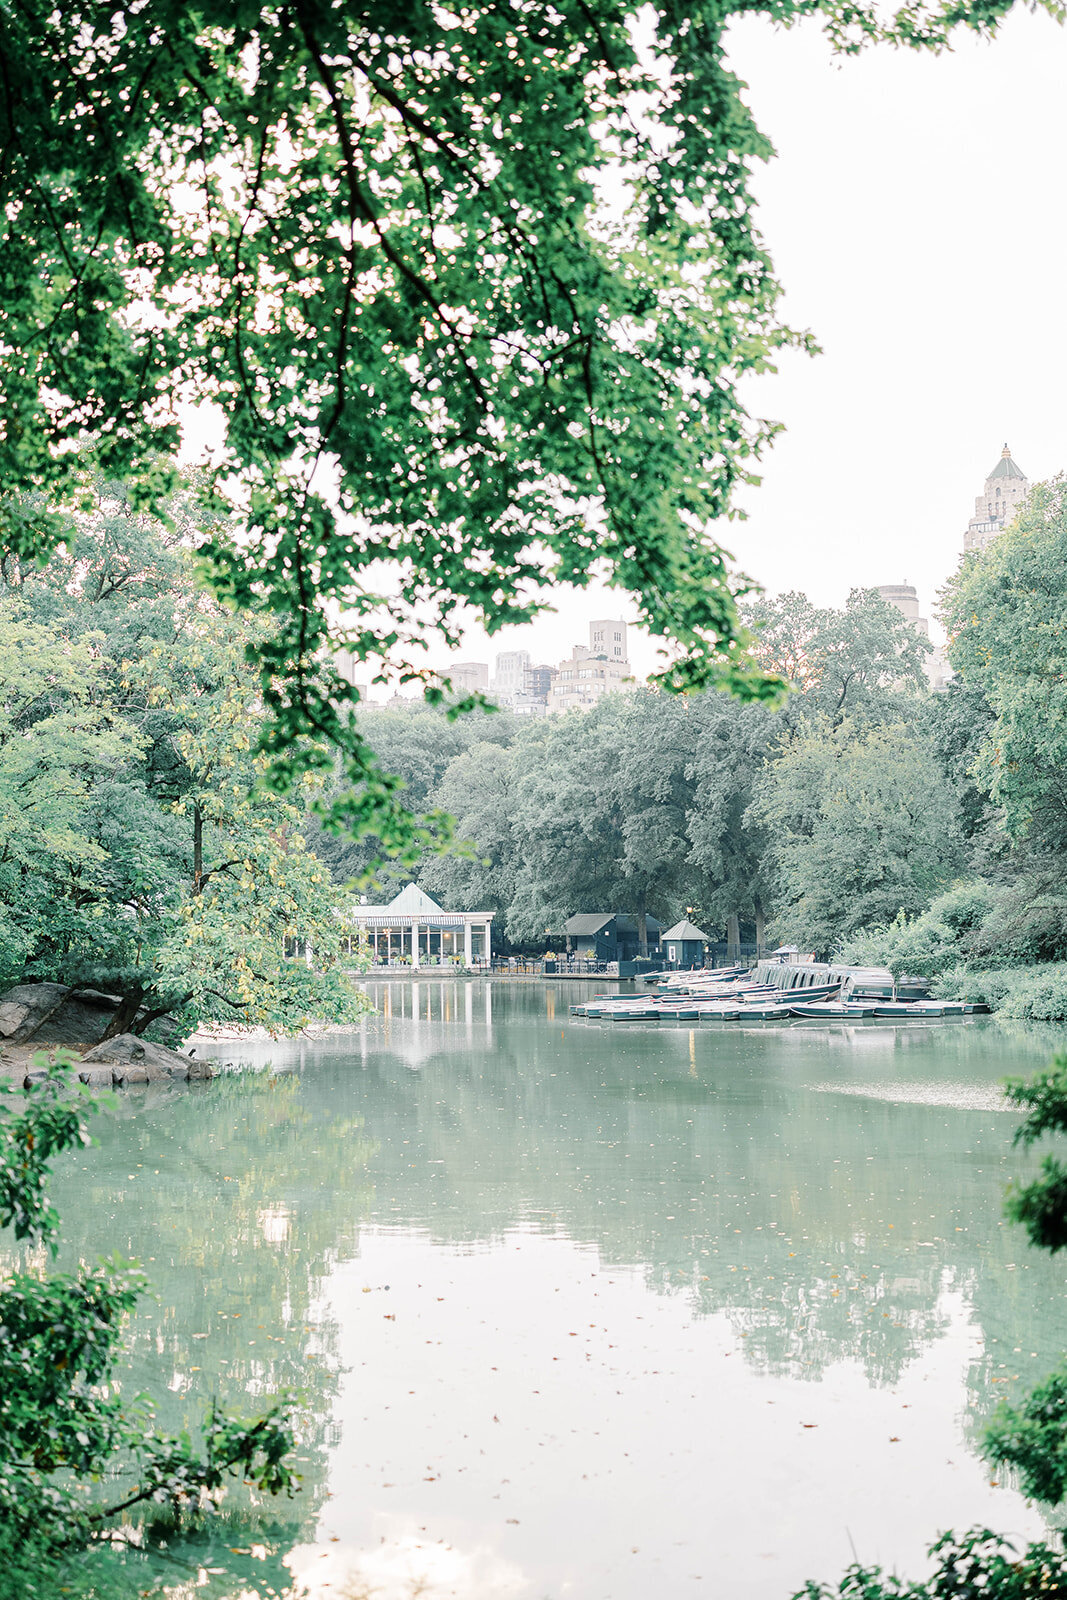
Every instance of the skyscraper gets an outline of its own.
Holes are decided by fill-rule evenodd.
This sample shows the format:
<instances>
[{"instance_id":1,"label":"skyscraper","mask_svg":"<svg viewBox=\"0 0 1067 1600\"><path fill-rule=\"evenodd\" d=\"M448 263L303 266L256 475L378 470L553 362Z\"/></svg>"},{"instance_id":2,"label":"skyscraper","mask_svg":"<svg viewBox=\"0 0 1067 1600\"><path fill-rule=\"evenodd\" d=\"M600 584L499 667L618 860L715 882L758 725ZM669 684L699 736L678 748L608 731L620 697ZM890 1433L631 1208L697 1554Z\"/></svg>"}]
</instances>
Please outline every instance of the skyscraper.
<instances>
[{"instance_id":1,"label":"skyscraper","mask_svg":"<svg viewBox=\"0 0 1067 1600\"><path fill-rule=\"evenodd\" d=\"M967 552L982 549L1011 522L1018 507L1029 491L1029 480L1013 460L1009 447L1005 443L1000 459L985 481L984 492L975 500L975 516L971 520L965 533L964 546Z\"/></svg>"}]
</instances>

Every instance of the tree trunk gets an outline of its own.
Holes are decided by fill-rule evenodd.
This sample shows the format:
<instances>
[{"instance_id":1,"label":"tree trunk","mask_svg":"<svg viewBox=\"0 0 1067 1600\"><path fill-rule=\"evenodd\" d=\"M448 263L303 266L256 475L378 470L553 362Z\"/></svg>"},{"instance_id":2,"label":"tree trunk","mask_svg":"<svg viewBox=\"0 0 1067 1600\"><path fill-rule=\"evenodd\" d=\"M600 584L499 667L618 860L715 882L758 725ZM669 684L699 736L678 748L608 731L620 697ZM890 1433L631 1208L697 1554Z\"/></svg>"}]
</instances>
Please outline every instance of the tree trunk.
<instances>
[{"instance_id":1,"label":"tree trunk","mask_svg":"<svg viewBox=\"0 0 1067 1600\"><path fill-rule=\"evenodd\" d=\"M193 894L197 895L201 892L203 877L203 814L199 803L194 801L193 812Z\"/></svg>"},{"instance_id":2,"label":"tree trunk","mask_svg":"<svg viewBox=\"0 0 1067 1600\"><path fill-rule=\"evenodd\" d=\"M765 914L761 899L757 893L754 897L755 932L757 951L757 956L761 958L764 953L765 935Z\"/></svg>"},{"instance_id":3,"label":"tree trunk","mask_svg":"<svg viewBox=\"0 0 1067 1600\"><path fill-rule=\"evenodd\" d=\"M739 948L740 944L739 919L736 911L729 914L727 920L727 963L736 961L739 957L740 952Z\"/></svg>"},{"instance_id":4,"label":"tree trunk","mask_svg":"<svg viewBox=\"0 0 1067 1600\"><path fill-rule=\"evenodd\" d=\"M647 911L643 908L636 913L639 948L639 954L643 959L648 957Z\"/></svg>"},{"instance_id":5,"label":"tree trunk","mask_svg":"<svg viewBox=\"0 0 1067 1600\"><path fill-rule=\"evenodd\" d=\"M142 1006L144 995L144 989L139 986L134 990L123 994L118 1007L112 1016L99 1042L102 1043L121 1034L133 1031L133 1025Z\"/></svg>"}]
</instances>

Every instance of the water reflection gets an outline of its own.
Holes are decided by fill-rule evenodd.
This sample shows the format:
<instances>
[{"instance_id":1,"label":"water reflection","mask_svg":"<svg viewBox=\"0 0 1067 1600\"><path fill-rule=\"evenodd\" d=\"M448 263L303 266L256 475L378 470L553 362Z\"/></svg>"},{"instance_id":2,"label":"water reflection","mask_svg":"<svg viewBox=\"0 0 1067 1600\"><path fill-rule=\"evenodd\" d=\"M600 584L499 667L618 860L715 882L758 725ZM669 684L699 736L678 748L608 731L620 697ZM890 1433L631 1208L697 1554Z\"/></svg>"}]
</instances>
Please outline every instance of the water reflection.
<instances>
[{"instance_id":1,"label":"water reflection","mask_svg":"<svg viewBox=\"0 0 1067 1600\"><path fill-rule=\"evenodd\" d=\"M568 1016L581 985L424 979L374 985L378 1013L358 1033L288 1046L225 1047L224 1058L272 1059L281 1077L220 1082L152 1105L129 1096L100 1143L66 1171L59 1199L77 1253L116 1247L143 1258L160 1294L133 1327L135 1384L168 1385L162 1424L175 1427L215 1392L260 1396L285 1383L304 1388L309 1411L301 1524L274 1530L269 1579L261 1557L246 1559L240 1582L266 1594L287 1553L323 1596L349 1580L389 1596L425 1579L426 1593L642 1595L655 1586L770 1597L848 1562L844 1512L863 1557L912 1564L937 1527L983 1520L1036 1532L1040 1521L988 1481L966 1443L997 1397L1048 1369L1063 1339L1063 1272L1001 1223L1001 1189L1016 1160L997 1081L1045 1061L1047 1041L1005 1036L987 1021L849 1027L594 1025ZM239 1569L232 1538L210 1547L219 1595Z\"/></svg>"},{"instance_id":2,"label":"water reflection","mask_svg":"<svg viewBox=\"0 0 1067 1600\"><path fill-rule=\"evenodd\" d=\"M921 1347L944 1332L939 1297L950 1282L982 1302L999 1300L1009 1270L1039 1273L1045 1285L1047 1334L1054 1337L1060 1273L1029 1257L1019 1236L1003 1227L1000 1210L1010 1131L997 1085L1007 1066L1003 1038L988 1022L846 1028L757 1026L715 1029L591 1025L567 1019L548 1029L558 996L550 989L508 993L509 1025L505 1036L466 1034L466 1056L457 1062L450 1031L396 1027L405 997L392 998L392 1025L370 1023L361 1042L382 1149L373 1166L379 1188L404 1189L403 1211L443 1243L497 1238L517 1219L595 1244L605 1262L640 1265L657 1292L684 1295L698 1314L728 1308L747 1337L746 1358L770 1371L817 1377L832 1361L856 1360L871 1383L892 1384ZM422 1003L443 1020L446 985L426 984ZM323 1052L319 1072L347 1071Z\"/></svg>"}]
</instances>

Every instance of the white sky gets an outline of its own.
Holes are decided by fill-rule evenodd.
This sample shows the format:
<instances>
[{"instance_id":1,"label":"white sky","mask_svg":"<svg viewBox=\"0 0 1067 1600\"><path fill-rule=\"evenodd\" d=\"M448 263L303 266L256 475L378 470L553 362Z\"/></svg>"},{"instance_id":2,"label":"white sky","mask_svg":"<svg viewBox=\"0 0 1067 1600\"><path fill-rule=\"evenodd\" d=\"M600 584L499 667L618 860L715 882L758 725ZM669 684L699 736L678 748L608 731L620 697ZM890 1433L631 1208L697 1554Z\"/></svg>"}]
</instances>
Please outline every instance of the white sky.
<instances>
[{"instance_id":1,"label":"white sky","mask_svg":"<svg viewBox=\"0 0 1067 1600\"><path fill-rule=\"evenodd\" d=\"M841 604L851 587L906 581L916 585L925 614L957 562L973 504L1005 441L1032 482L1066 467L1067 221L1060 170L1067 145L1067 32L1045 15L1018 12L991 45L967 38L940 58L876 48L857 59L835 60L816 28L777 29L751 18L731 29L733 69L750 85L748 100L779 154L755 176L763 230L785 290L784 319L813 332L826 353L819 357L784 356L779 376L754 381L747 395L751 410L787 424L765 463L763 484L743 497L749 520L726 525L721 538L742 569L772 591L800 588L819 604ZM529 648L535 660L558 661L587 636L587 618L630 614L617 595L600 588L559 592L558 615L493 637L472 628L457 659L490 661L502 649ZM637 641L630 654L641 675L656 664L652 648ZM429 660L444 665L448 654L431 650Z\"/></svg>"}]
</instances>

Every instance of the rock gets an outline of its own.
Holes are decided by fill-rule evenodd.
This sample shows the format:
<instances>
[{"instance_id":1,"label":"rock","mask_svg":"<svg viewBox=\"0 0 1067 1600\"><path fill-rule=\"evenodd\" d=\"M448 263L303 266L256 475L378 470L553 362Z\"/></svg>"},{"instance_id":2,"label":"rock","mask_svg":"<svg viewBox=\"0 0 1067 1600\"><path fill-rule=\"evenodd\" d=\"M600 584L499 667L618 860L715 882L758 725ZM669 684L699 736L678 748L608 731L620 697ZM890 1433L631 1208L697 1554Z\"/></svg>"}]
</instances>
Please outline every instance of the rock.
<instances>
[{"instance_id":1,"label":"rock","mask_svg":"<svg viewBox=\"0 0 1067 1600\"><path fill-rule=\"evenodd\" d=\"M154 1082L177 1079L184 1080L190 1077L192 1068L203 1066L178 1052L131 1034L120 1034L97 1045L82 1057L84 1064L107 1063L113 1064L116 1081L126 1082ZM144 1075L131 1076L134 1071Z\"/></svg>"},{"instance_id":2,"label":"rock","mask_svg":"<svg viewBox=\"0 0 1067 1600\"><path fill-rule=\"evenodd\" d=\"M82 1083L95 1088L110 1088L113 1082L114 1070L111 1063L100 1063L87 1066L78 1066L78 1077Z\"/></svg>"},{"instance_id":3,"label":"rock","mask_svg":"<svg viewBox=\"0 0 1067 1600\"><path fill-rule=\"evenodd\" d=\"M73 999L99 1010L108 1010L114 1012L121 1003L120 997L90 988L78 987L73 995Z\"/></svg>"},{"instance_id":4,"label":"rock","mask_svg":"<svg viewBox=\"0 0 1067 1600\"><path fill-rule=\"evenodd\" d=\"M46 1081L49 1075L48 1066L39 1066L35 1064L27 1064L23 1078L23 1083L26 1087Z\"/></svg>"},{"instance_id":5,"label":"rock","mask_svg":"<svg viewBox=\"0 0 1067 1600\"><path fill-rule=\"evenodd\" d=\"M211 1063L205 1060L188 1060L188 1081L208 1081L214 1076L214 1069Z\"/></svg>"},{"instance_id":6,"label":"rock","mask_svg":"<svg viewBox=\"0 0 1067 1600\"><path fill-rule=\"evenodd\" d=\"M55 983L21 984L7 991L0 999L0 1035L15 1045L29 1040L37 1030L58 1008L70 993L69 986Z\"/></svg>"},{"instance_id":7,"label":"rock","mask_svg":"<svg viewBox=\"0 0 1067 1600\"><path fill-rule=\"evenodd\" d=\"M112 1069L114 1083L126 1086L142 1084L146 1084L150 1081L148 1071L141 1063L129 1062L115 1062Z\"/></svg>"},{"instance_id":8,"label":"rock","mask_svg":"<svg viewBox=\"0 0 1067 1600\"><path fill-rule=\"evenodd\" d=\"M82 1051L92 1047L99 1041L120 1003L118 997L106 995L98 991L74 989L38 1029L32 1042L50 1045L62 1045Z\"/></svg>"}]
</instances>

